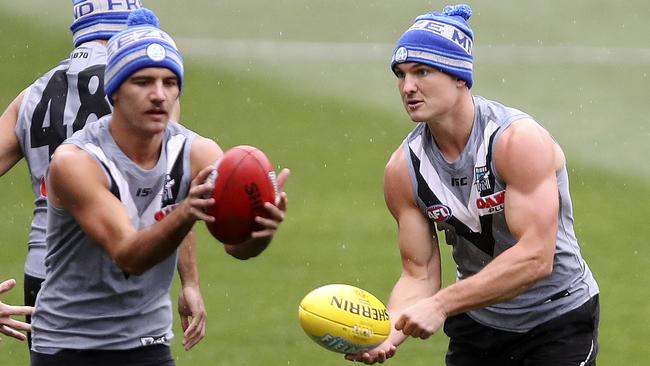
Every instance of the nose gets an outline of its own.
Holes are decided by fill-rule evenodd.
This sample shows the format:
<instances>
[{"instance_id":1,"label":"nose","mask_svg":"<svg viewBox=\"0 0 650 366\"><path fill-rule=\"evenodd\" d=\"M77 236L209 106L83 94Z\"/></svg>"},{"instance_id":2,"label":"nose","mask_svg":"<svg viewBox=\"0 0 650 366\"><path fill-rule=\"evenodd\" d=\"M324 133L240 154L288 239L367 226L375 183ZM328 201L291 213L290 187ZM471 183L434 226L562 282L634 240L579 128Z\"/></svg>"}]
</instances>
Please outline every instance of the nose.
<instances>
[{"instance_id":1,"label":"nose","mask_svg":"<svg viewBox=\"0 0 650 366\"><path fill-rule=\"evenodd\" d=\"M403 77L401 85L401 89L404 94L411 94L417 91L417 85L415 77L414 77L407 73Z\"/></svg>"},{"instance_id":2,"label":"nose","mask_svg":"<svg viewBox=\"0 0 650 366\"><path fill-rule=\"evenodd\" d=\"M166 95L164 86L162 80L158 80L153 84L151 92L151 99L154 101L163 101L166 99Z\"/></svg>"}]
</instances>

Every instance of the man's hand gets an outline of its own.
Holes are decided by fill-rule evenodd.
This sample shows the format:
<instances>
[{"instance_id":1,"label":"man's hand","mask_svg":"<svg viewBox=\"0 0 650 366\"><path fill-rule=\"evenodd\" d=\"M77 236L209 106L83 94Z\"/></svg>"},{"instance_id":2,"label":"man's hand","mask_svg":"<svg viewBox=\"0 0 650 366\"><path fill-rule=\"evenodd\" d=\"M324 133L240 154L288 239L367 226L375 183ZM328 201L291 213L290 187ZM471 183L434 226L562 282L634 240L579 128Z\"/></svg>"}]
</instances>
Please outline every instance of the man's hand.
<instances>
[{"instance_id":1,"label":"man's hand","mask_svg":"<svg viewBox=\"0 0 650 366\"><path fill-rule=\"evenodd\" d=\"M265 202L264 207L269 213L270 217L266 218L259 216L255 217L256 222L261 225L260 229L251 233L251 238L243 243L237 244L223 244L226 252L236 258L243 260L255 257L264 251L270 243L281 224L284 220L287 208L287 195L282 189L290 173L289 169L283 168L278 177L278 189L280 193L276 200L275 204L269 202Z\"/></svg>"},{"instance_id":2,"label":"man's hand","mask_svg":"<svg viewBox=\"0 0 650 366\"><path fill-rule=\"evenodd\" d=\"M31 326L30 324L12 319L11 316L20 315L31 315L34 309L33 307L27 306L14 306L5 304L0 301L0 333L10 336L23 341L27 339L26 335L20 332L21 331L31 332ZM10 279L0 283L0 294L4 293L12 289L16 285L16 281L14 279Z\"/></svg>"},{"instance_id":3,"label":"man's hand","mask_svg":"<svg viewBox=\"0 0 650 366\"><path fill-rule=\"evenodd\" d=\"M183 211L193 218L194 221L201 220L208 222L214 222L214 218L206 213L206 211L210 206L214 205L215 201L211 194L214 189L214 182L207 182L206 179L215 168L214 166L210 165L201 170L192 181L188 195L180 204L183 208Z\"/></svg>"},{"instance_id":4,"label":"man's hand","mask_svg":"<svg viewBox=\"0 0 650 366\"><path fill-rule=\"evenodd\" d=\"M434 297L430 297L423 299L408 307L403 311L395 324L395 329L403 333L408 336L424 339L428 338L442 327L447 317L445 311Z\"/></svg>"},{"instance_id":5,"label":"man's hand","mask_svg":"<svg viewBox=\"0 0 650 366\"><path fill-rule=\"evenodd\" d=\"M207 314L199 287L184 286L180 292L178 302L178 311L180 316L182 329L184 333L183 344L185 351L189 350L205 337L205 331Z\"/></svg>"},{"instance_id":6,"label":"man's hand","mask_svg":"<svg viewBox=\"0 0 650 366\"><path fill-rule=\"evenodd\" d=\"M396 346L389 340L387 340L378 346L370 350L353 355L349 354L345 355L345 359L350 361L357 362L364 362L365 364L384 363L388 359L394 356L396 352Z\"/></svg>"},{"instance_id":7,"label":"man's hand","mask_svg":"<svg viewBox=\"0 0 650 366\"><path fill-rule=\"evenodd\" d=\"M290 173L289 169L285 168L279 173L277 181L280 194L276 199L276 203L272 204L267 202L264 206L271 216L268 218L258 216L254 219L258 224L262 225L262 229L256 231L251 234L252 238L269 238L273 236L284 219L287 208L287 196L283 189L283 187Z\"/></svg>"}]
</instances>

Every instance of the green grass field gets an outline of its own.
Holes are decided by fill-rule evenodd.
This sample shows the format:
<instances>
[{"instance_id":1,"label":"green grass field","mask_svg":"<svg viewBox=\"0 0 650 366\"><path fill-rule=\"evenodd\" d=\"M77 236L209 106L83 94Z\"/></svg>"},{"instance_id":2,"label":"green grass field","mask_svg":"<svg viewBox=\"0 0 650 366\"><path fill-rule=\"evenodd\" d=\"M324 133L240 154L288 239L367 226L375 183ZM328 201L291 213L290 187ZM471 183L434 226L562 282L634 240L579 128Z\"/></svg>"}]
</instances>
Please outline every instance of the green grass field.
<instances>
[{"instance_id":1,"label":"green grass field","mask_svg":"<svg viewBox=\"0 0 650 366\"><path fill-rule=\"evenodd\" d=\"M163 27L177 39L186 59L186 78L182 97L183 123L203 135L213 138L224 148L247 143L264 149L278 167L291 167L292 174L285 188L289 196L289 216L269 249L258 258L242 263L227 256L202 225L197 225L202 286L209 315L208 335L193 351L183 352L178 336L172 346L178 365L347 365L341 356L323 350L304 335L297 321L297 305L309 290L326 283L346 283L365 288L385 301L400 271L394 224L383 203L382 180L384 162L413 126L401 109L394 79L387 68L391 46L416 15L443 5L429 1L334 1L312 4L289 0L274 3L200 0L190 5L143 1L157 11ZM649 49L647 20L650 5L640 0L618 4L604 1L549 1L540 3L509 0L496 3L475 2L472 23L476 37L474 92L530 112L556 136L568 154L577 232L583 252L601 287L600 365L645 365L650 353L646 346L650 337L650 251L647 247L650 187L649 141L650 127L647 118ZM0 65L1 73L0 105L3 109L20 90L68 54L71 44L67 27L71 18L69 1L34 0L27 3L0 3ZM0 179L0 279L15 277L22 287L22 269L33 200L24 162ZM447 338L438 333L427 341L411 340L403 345L389 365L443 365ZM4 336L0 344L0 365L27 365L27 346ZM445 283L453 282L454 268L447 246L442 244ZM1 299L16 304L22 300L22 291L14 291ZM252 48L262 41L270 42L270 49Z\"/></svg>"}]
</instances>

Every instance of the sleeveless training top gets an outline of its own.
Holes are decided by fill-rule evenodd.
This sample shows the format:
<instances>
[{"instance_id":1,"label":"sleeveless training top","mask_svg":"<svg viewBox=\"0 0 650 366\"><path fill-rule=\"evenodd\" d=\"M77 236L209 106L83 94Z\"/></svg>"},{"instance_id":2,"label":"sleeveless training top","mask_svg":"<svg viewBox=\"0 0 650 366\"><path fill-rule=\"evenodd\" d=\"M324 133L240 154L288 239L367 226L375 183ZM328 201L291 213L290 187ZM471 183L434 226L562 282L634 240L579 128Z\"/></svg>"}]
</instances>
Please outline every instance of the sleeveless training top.
<instances>
[{"instance_id":1,"label":"sleeveless training top","mask_svg":"<svg viewBox=\"0 0 650 366\"><path fill-rule=\"evenodd\" d=\"M153 344L168 344L172 336L172 311L169 292L176 266L176 252L138 277L122 271L99 245L88 238L68 211L48 205L47 248L46 265L47 275L37 300L32 320L33 332L33 350L42 353L53 353L62 348L115 350L130 349ZM106 174L112 193L121 200L135 228L139 230L153 225L161 209L179 202L187 196L191 180L190 149L196 134L177 123L169 123L164 133L163 146L158 164L152 170L143 170L128 158L117 146L109 130L111 116L107 116L78 132L65 142L79 147L93 156Z\"/></svg>"},{"instance_id":2,"label":"sleeveless training top","mask_svg":"<svg viewBox=\"0 0 650 366\"><path fill-rule=\"evenodd\" d=\"M460 157L452 163L447 162L438 148L426 123L419 123L404 141L405 154L417 203L423 213L438 230L444 230L447 243L453 247L453 256L457 266L457 280L461 280L478 272L495 257L516 243L507 226L504 213L505 184L496 171L494 159L494 147L501 134L514 121L530 117L525 113L474 95L475 115L473 127L469 140ZM557 239L552 274L539 282L525 292L508 301L468 312L469 316L481 324L508 331L523 332L578 307L600 291L589 268L581 255L573 227L573 216L566 165L557 174L560 204Z\"/></svg>"},{"instance_id":3,"label":"sleeveless training top","mask_svg":"<svg viewBox=\"0 0 650 366\"><path fill-rule=\"evenodd\" d=\"M29 168L35 200L35 206L28 243L28 251L24 271L32 277L45 278L44 256L45 258L46 202L41 183L50 161L50 156L60 144L87 123L92 122L111 112L111 107L104 95L103 77L107 56L105 46L95 42L88 42L72 51L69 58L64 61L34 82L25 92L19 111L15 132Z\"/></svg>"}]
</instances>

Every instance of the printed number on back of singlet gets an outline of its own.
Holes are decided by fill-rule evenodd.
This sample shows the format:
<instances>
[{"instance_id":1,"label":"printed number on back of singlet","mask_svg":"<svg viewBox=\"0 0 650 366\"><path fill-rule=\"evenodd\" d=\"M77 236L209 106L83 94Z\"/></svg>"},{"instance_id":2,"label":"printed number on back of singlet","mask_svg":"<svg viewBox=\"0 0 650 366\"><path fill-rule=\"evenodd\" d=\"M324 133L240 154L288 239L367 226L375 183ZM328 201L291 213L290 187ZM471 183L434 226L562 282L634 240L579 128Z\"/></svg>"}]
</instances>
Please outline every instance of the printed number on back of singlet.
<instances>
[{"instance_id":1,"label":"printed number on back of singlet","mask_svg":"<svg viewBox=\"0 0 650 366\"><path fill-rule=\"evenodd\" d=\"M44 89L42 96L33 113L30 134L31 147L35 148L45 146L49 147L50 158L54 151L68 136L64 116L68 91L68 80L65 70L60 70L55 72ZM105 65L95 65L84 70L78 74L77 88L80 101L80 106L72 123L73 133L84 127L88 116L94 114L99 118L112 112L110 106L105 98L103 82ZM90 90L90 82L93 77L99 78L99 85L93 95ZM49 109L49 123L46 123L46 116Z\"/></svg>"}]
</instances>

